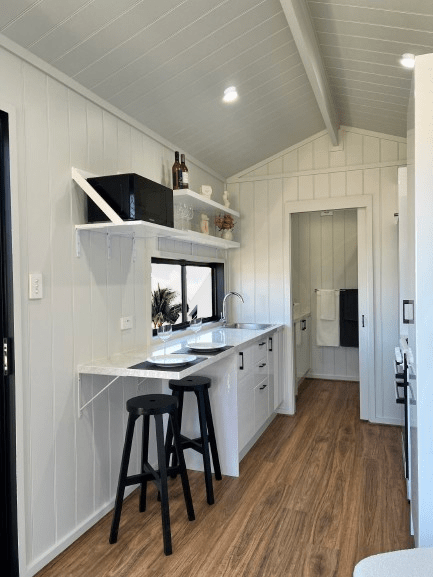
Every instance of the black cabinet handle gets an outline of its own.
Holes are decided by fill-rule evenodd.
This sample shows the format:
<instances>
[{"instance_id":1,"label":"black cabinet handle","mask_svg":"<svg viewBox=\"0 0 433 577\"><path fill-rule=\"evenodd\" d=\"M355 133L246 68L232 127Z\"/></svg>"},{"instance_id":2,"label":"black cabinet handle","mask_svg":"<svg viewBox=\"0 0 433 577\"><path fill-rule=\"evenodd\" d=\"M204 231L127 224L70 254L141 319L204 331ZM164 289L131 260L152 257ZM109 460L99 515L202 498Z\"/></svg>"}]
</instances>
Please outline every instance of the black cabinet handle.
<instances>
[{"instance_id":1,"label":"black cabinet handle","mask_svg":"<svg viewBox=\"0 0 433 577\"><path fill-rule=\"evenodd\" d=\"M244 370L244 354L245 353L241 352L239 354L241 357L241 366L239 368L240 370Z\"/></svg>"},{"instance_id":2,"label":"black cabinet handle","mask_svg":"<svg viewBox=\"0 0 433 577\"><path fill-rule=\"evenodd\" d=\"M259 390L262 390L267 387L267 384L266 384L261 387L259 387Z\"/></svg>"},{"instance_id":3,"label":"black cabinet handle","mask_svg":"<svg viewBox=\"0 0 433 577\"><path fill-rule=\"evenodd\" d=\"M266 344L266 342L263 342L259 343L259 345L260 347Z\"/></svg>"},{"instance_id":4,"label":"black cabinet handle","mask_svg":"<svg viewBox=\"0 0 433 577\"><path fill-rule=\"evenodd\" d=\"M273 350L273 338L271 337L269 337L270 348L267 350L270 352L274 351Z\"/></svg>"},{"instance_id":5,"label":"black cabinet handle","mask_svg":"<svg viewBox=\"0 0 433 577\"><path fill-rule=\"evenodd\" d=\"M263 363L259 365L259 368L262 368L266 366L266 363Z\"/></svg>"}]
</instances>

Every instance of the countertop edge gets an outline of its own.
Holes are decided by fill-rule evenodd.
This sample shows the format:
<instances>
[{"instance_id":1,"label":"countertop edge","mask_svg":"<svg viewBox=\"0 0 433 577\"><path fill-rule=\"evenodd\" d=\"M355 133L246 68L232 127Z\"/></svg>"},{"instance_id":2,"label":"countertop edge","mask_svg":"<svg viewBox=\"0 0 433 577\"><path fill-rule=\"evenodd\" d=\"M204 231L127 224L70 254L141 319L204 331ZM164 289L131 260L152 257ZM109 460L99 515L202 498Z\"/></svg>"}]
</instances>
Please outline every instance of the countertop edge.
<instances>
[{"instance_id":1,"label":"countertop edge","mask_svg":"<svg viewBox=\"0 0 433 577\"><path fill-rule=\"evenodd\" d=\"M264 337L283 330L284 324L275 324L266 329L259 331L253 331L259 333L253 336L249 336L239 343L224 351L217 355L207 357L204 361L176 372L172 371L165 371L161 368L151 369L133 369L129 367L119 366L113 366L113 360L107 359L96 360L86 364L78 365L77 368L78 375L100 375L118 377L135 377L161 379L171 379L178 380L195 373L240 351L244 347L258 341ZM124 353L125 357L142 354L146 359L150 352L130 351ZM188 337L179 338L179 346ZM243 329L233 329L239 334ZM136 359L132 364L137 364L141 361ZM210 330L219 330L223 327L218 327ZM245 332L252 332L245 328Z\"/></svg>"}]
</instances>

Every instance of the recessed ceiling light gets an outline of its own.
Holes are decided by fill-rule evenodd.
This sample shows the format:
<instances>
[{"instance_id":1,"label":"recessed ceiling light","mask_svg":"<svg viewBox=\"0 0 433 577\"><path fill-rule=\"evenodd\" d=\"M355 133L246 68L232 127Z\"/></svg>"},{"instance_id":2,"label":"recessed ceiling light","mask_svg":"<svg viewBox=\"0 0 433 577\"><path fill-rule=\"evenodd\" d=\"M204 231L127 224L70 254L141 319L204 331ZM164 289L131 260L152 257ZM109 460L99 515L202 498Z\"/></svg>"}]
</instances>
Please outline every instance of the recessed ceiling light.
<instances>
[{"instance_id":1,"label":"recessed ceiling light","mask_svg":"<svg viewBox=\"0 0 433 577\"><path fill-rule=\"evenodd\" d=\"M233 101L237 100L238 96L238 94L236 88L237 87L231 86L227 88L224 91L223 101L227 103L233 102Z\"/></svg>"},{"instance_id":2,"label":"recessed ceiling light","mask_svg":"<svg viewBox=\"0 0 433 577\"><path fill-rule=\"evenodd\" d=\"M400 60L401 65L405 67L410 69L414 68L415 64L415 57L413 54L409 53L405 53Z\"/></svg>"}]
</instances>

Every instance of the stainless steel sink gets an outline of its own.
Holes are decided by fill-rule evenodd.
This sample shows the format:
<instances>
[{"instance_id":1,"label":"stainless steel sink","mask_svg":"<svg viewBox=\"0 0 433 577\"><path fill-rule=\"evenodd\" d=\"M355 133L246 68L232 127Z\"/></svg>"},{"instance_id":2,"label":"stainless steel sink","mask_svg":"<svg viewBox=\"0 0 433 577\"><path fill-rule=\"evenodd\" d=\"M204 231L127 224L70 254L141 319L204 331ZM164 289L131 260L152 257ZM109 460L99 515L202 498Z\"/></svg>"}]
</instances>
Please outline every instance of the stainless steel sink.
<instances>
[{"instance_id":1,"label":"stainless steel sink","mask_svg":"<svg viewBox=\"0 0 433 577\"><path fill-rule=\"evenodd\" d=\"M246 323L233 323L225 326L225 328L236 329L262 330L268 329L269 328L274 325L268 324Z\"/></svg>"}]
</instances>

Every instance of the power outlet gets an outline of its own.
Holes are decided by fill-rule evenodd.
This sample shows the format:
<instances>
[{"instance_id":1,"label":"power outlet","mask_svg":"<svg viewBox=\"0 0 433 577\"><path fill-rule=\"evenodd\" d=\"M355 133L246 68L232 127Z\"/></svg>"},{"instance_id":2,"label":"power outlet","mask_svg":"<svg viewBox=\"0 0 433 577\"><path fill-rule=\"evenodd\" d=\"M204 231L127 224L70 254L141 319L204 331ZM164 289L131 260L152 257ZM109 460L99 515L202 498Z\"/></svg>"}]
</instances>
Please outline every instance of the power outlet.
<instances>
[{"instance_id":1,"label":"power outlet","mask_svg":"<svg viewBox=\"0 0 433 577\"><path fill-rule=\"evenodd\" d=\"M29 299L43 299L43 292L42 273L30 273L29 276Z\"/></svg>"},{"instance_id":2,"label":"power outlet","mask_svg":"<svg viewBox=\"0 0 433 577\"><path fill-rule=\"evenodd\" d=\"M126 317L122 317L120 320L120 328L122 331L125 330L132 329L133 327L133 318L132 316L128 316Z\"/></svg>"}]
</instances>

